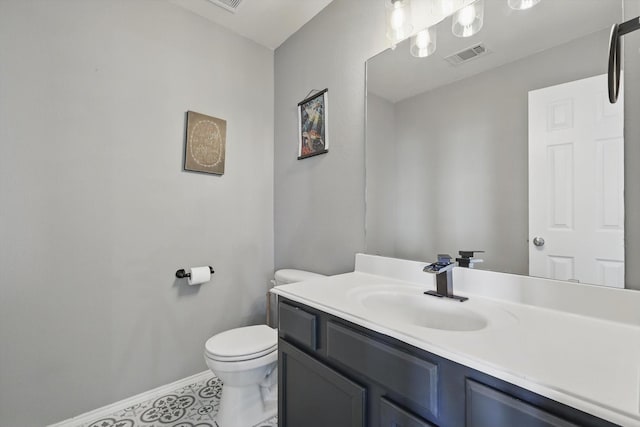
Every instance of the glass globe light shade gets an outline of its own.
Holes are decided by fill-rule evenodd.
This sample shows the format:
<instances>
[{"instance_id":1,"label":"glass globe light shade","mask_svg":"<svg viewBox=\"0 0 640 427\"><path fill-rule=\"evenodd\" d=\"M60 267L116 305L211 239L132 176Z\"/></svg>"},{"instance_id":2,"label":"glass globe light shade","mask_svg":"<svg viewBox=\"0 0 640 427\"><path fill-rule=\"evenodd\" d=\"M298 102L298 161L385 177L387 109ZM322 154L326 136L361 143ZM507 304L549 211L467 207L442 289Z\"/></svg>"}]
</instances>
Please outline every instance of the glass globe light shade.
<instances>
[{"instance_id":1,"label":"glass globe light shade","mask_svg":"<svg viewBox=\"0 0 640 427\"><path fill-rule=\"evenodd\" d=\"M452 22L452 31L455 36L460 37L469 37L480 31L483 25L484 15L484 0L478 0L473 3L459 10L453 15Z\"/></svg>"},{"instance_id":2,"label":"glass globe light shade","mask_svg":"<svg viewBox=\"0 0 640 427\"><path fill-rule=\"evenodd\" d=\"M524 10L532 8L540 2L540 0L508 0L508 4L511 9L518 10Z\"/></svg>"},{"instance_id":3,"label":"glass globe light shade","mask_svg":"<svg viewBox=\"0 0 640 427\"><path fill-rule=\"evenodd\" d=\"M411 38L410 45L410 52L412 56L421 58L426 57L434 53L436 49L436 27L432 27L421 31Z\"/></svg>"},{"instance_id":4,"label":"glass globe light shade","mask_svg":"<svg viewBox=\"0 0 640 427\"><path fill-rule=\"evenodd\" d=\"M407 38L413 29L411 15L411 5L410 0L385 0L387 29L386 36L393 44L395 44Z\"/></svg>"}]
</instances>

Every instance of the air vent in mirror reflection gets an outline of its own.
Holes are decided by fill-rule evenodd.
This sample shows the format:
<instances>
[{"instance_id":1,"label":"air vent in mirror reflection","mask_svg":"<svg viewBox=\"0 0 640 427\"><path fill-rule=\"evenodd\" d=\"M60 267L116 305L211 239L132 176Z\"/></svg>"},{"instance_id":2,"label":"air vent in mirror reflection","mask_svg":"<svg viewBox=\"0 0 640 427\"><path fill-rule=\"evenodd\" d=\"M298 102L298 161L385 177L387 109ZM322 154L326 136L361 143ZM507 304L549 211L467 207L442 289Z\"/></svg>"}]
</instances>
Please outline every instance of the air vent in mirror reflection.
<instances>
[{"instance_id":1,"label":"air vent in mirror reflection","mask_svg":"<svg viewBox=\"0 0 640 427\"><path fill-rule=\"evenodd\" d=\"M212 3L230 12L231 12L235 13L238 7L239 7L243 0L208 0Z\"/></svg>"},{"instance_id":2,"label":"air vent in mirror reflection","mask_svg":"<svg viewBox=\"0 0 640 427\"><path fill-rule=\"evenodd\" d=\"M460 51L453 54L444 58L453 65L459 65L463 63L479 57L485 55L490 52L482 42L473 46Z\"/></svg>"}]
</instances>

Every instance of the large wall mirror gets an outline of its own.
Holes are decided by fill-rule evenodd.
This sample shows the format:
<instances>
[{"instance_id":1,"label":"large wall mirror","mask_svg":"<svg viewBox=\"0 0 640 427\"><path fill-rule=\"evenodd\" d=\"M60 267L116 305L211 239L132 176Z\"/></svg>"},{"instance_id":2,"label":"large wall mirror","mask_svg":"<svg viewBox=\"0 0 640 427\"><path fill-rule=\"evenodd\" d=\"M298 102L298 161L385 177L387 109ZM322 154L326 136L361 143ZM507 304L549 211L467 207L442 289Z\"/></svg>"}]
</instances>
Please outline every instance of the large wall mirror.
<instances>
[{"instance_id":1,"label":"large wall mirror","mask_svg":"<svg viewBox=\"0 0 640 427\"><path fill-rule=\"evenodd\" d=\"M610 26L623 20L622 0L543 0L529 10L511 10L507 0L484 0L484 25L479 33L463 39L452 34L451 16L436 24L436 52L420 59L411 55L408 39L367 61L366 181L366 247L368 253L423 261L435 260L438 253L457 255L457 250L484 250L477 268L624 288L624 181L623 100L613 105L608 102L606 79Z\"/></svg>"}]
</instances>

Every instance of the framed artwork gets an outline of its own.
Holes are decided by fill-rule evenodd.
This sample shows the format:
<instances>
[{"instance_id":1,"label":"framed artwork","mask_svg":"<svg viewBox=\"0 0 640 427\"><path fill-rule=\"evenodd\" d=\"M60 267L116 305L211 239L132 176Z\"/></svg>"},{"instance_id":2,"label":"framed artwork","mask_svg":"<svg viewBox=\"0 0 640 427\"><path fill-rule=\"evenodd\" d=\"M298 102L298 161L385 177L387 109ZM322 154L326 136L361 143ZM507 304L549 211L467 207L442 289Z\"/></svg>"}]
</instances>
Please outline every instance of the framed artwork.
<instances>
[{"instance_id":1,"label":"framed artwork","mask_svg":"<svg viewBox=\"0 0 640 427\"><path fill-rule=\"evenodd\" d=\"M184 161L184 170L220 175L224 174L225 158L226 132L226 120L220 119L191 111L187 111L187 116L185 152Z\"/></svg>"},{"instance_id":2,"label":"framed artwork","mask_svg":"<svg viewBox=\"0 0 640 427\"><path fill-rule=\"evenodd\" d=\"M299 145L298 160L326 153L328 152L328 142L327 138L328 132L328 89L324 89L301 101L298 105Z\"/></svg>"}]
</instances>

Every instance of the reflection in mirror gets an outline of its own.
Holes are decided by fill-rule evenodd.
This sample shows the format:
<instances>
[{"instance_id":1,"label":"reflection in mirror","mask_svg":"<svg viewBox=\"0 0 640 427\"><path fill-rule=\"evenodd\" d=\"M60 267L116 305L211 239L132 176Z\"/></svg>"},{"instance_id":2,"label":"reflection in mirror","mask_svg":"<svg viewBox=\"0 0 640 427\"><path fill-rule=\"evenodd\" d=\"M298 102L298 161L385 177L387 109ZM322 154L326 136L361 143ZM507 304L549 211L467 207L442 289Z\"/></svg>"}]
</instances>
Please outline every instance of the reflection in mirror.
<instances>
[{"instance_id":1,"label":"reflection in mirror","mask_svg":"<svg viewBox=\"0 0 640 427\"><path fill-rule=\"evenodd\" d=\"M457 254L457 250L484 250L484 261L478 268L620 287L624 287L623 126L623 102L608 104L606 81L608 40L611 25L622 21L622 1L582 0L542 1L530 10L511 10L506 0L485 2L483 29L471 38L456 38L451 32L451 19L445 19L437 25L438 51L424 59L411 56L407 40L367 61L366 184L367 188L366 241L367 253L425 261L435 260L438 253Z\"/></svg>"}]
</instances>

